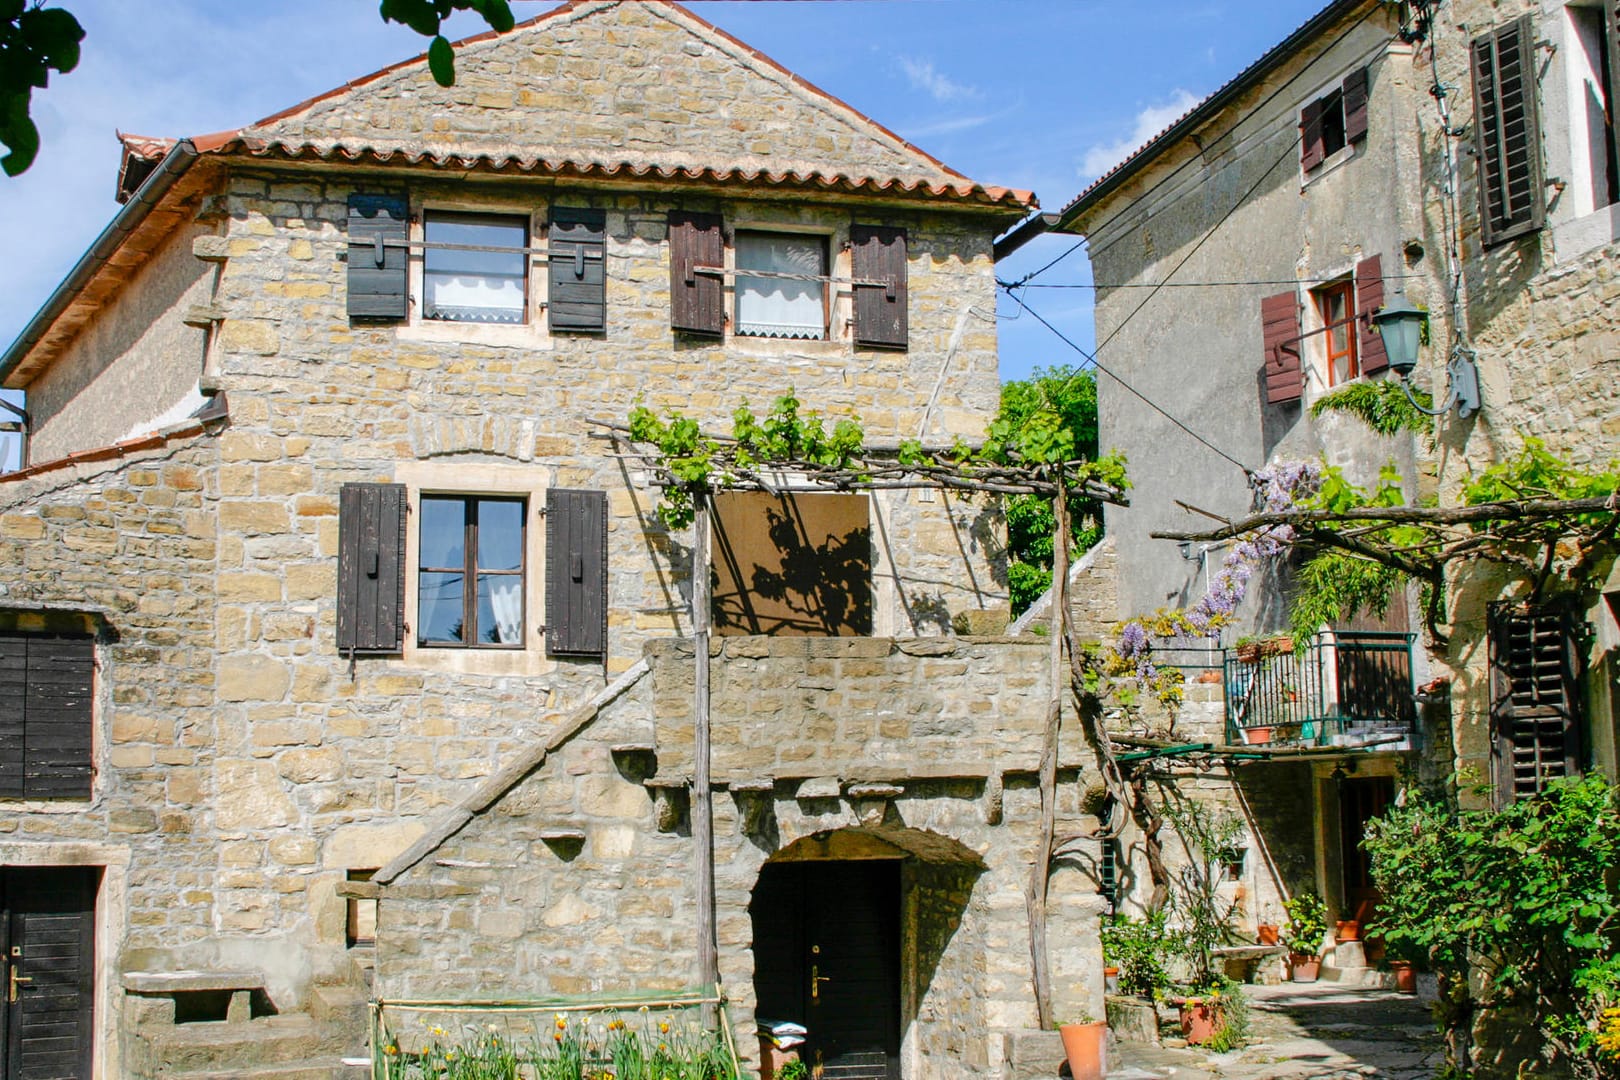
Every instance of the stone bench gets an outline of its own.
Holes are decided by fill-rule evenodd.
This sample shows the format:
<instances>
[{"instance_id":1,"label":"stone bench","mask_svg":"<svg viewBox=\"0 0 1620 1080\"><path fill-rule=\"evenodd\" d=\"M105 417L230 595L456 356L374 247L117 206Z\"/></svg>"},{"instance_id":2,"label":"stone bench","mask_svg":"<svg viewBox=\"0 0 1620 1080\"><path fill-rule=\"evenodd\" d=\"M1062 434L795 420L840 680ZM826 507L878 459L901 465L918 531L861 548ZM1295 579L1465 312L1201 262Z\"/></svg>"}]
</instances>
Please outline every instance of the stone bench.
<instances>
[{"instance_id":1,"label":"stone bench","mask_svg":"<svg viewBox=\"0 0 1620 1080\"><path fill-rule=\"evenodd\" d=\"M1222 962L1228 977L1244 982L1252 981L1259 963L1267 958L1283 956L1289 951L1284 945L1247 945L1219 947L1211 950L1211 955Z\"/></svg>"},{"instance_id":2,"label":"stone bench","mask_svg":"<svg viewBox=\"0 0 1620 1080\"><path fill-rule=\"evenodd\" d=\"M253 1016L253 998L256 993L262 996L265 980L262 971L244 970L187 970L167 972L125 972L121 983L127 995L136 1000L138 1021L149 1023L180 1023L198 1019L223 1018L227 1023L246 1023ZM221 1001L225 1005L222 1011L218 1006ZM222 1012L222 1017L212 1015Z\"/></svg>"}]
</instances>

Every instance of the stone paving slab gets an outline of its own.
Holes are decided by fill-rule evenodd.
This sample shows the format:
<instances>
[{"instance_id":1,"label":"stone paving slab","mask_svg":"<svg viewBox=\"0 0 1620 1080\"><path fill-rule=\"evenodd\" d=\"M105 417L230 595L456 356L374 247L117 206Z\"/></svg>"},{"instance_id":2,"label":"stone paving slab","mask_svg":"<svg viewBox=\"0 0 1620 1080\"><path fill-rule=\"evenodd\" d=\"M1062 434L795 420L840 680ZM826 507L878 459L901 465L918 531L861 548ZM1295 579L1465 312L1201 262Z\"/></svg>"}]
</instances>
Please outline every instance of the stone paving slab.
<instances>
[{"instance_id":1,"label":"stone paving slab","mask_svg":"<svg viewBox=\"0 0 1620 1080\"><path fill-rule=\"evenodd\" d=\"M1108 1072L1111 1080L1193 1080L1203 1075L1244 1080L1361 1080L1365 1078L1424 1080L1434 1075L1444 1058L1439 1037L1428 1017L1430 1000L1381 989L1321 984L1244 987L1252 1009L1250 1043L1240 1050L1218 1055L1199 1048L1173 1045L1179 1040L1167 1039L1164 1046L1116 1042Z\"/></svg>"}]
</instances>

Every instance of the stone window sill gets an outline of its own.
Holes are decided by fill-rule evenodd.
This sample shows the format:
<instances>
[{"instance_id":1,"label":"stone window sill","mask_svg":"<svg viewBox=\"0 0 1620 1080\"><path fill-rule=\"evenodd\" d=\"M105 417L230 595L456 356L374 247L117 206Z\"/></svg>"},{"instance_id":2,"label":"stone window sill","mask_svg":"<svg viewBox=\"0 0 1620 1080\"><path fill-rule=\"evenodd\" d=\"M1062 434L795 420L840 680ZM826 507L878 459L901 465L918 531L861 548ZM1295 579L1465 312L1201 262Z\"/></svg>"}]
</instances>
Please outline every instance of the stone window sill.
<instances>
[{"instance_id":1,"label":"stone window sill","mask_svg":"<svg viewBox=\"0 0 1620 1080\"><path fill-rule=\"evenodd\" d=\"M1567 262L1620 239L1620 203L1616 203L1564 222L1555 224L1553 229L1554 264Z\"/></svg>"}]
</instances>

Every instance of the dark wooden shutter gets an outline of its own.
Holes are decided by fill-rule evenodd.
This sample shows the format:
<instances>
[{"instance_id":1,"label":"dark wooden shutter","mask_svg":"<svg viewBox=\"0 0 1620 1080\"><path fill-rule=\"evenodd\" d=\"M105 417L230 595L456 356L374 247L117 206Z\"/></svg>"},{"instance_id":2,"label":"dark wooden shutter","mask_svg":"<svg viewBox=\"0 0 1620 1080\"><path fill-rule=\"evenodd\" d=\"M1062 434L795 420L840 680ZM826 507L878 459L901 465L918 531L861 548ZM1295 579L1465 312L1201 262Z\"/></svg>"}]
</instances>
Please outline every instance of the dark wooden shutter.
<instances>
[{"instance_id":1,"label":"dark wooden shutter","mask_svg":"<svg viewBox=\"0 0 1620 1080\"><path fill-rule=\"evenodd\" d=\"M1535 42L1532 17L1526 16L1511 25L1474 40L1471 51L1483 242L1489 246L1541 228L1544 217L1544 192L1534 60Z\"/></svg>"},{"instance_id":2,"label":"dark wooden shutter","mask_svg":"<svg viewBox=\"0 0 1620 1080\"><path fill-rule=\"evenodd\" d=\"M854 288L854 338L857 345L903 349L908 345L907 236L905 229L855 224L851 230L853 277L858 280ZM862 285L861 280L882 282L882 285Z\"/></svg>"},{"instance_id":3,"label":"dark wooden shutter","mask_svg":"<svg viewBox=\"0 0 1620 1080\"><path fill-rule=\"evenodd\" d=\"M1302 110L1300 126L1301 136L1301 166L1303 170L1308 171L1322 164L1325 157L1322 120L1323 100L1319 99L1307 104Z\"/></svg>"},{"instance_id":4,"label":"dark wooden shutter","mask_svg":"<svg viewBox=\"0 0 1620 1080\"><path fill-rule=\"evenodd\" d=\"M1262 299L1260 309L1267 402L1273 404L1293 402L1300 399L1303 392L1303 372L1300 359L1299 337L1300 333L1297 293L1289 291Z\"/></svg>"},{"instance_id":5,"label":"dark wooden shutter","mask_svg":"<svg viewBox=\"0 0 1620 1080\"><path fill-rule=\"evenodd\" d=\"M1371 317L1384 303L1384 290L1381 272L1381 258L1377 254L1358 262L1355 269L1355 307L1358 357L1361 374L1372 374L1388 368L1388 361L1382 338Z\"/></svg>"},{"instance_id":6,"label":"dark wooden shutter","mask_svg":"<svg viewBox=\"0 0 1620 1080\"><path fill-rule=\"evenodd\" d=\"M1538 793L1553 778L1576 775L1580 770L1579 704L1573 616L1559 608L1529 608L1500 602L1491 606L1488 617L1494 769L1498 799L1502 803Z\"/></svg>"},{"instance_id":7,"label":"dark wooden shutter","mask_svg":"<svg viewBox=\"0 0 1620 1080\"><path fill-rule=\"evenodd\" d=\"M1365 138L1369 129L1368 105L1369 101L1369 70L1363 67L1346 76L1342 84L1342 103L1344 115L1346 143L1353 143Z\"/></svg>"},{"instance_id":8,"label":"dark wooden shutter","mask_svg":"<svg viewBox=\"0 0 1620 1080\"><path fill-rule=\"evenodd\" d=\"M101 869L94 867L11 867L0 869L0 946L21 980L16 984L16 1002L2 1005L5 1060L3 1074L11 1080L90 1080L94 1048L95 902Z\"/></svg>"},{"instance_id":9,"label":"dark wooden shutter","mask_svg":"<svg viewBox=\"0 0 1620 1080\"><path fill-rule=\"evenodd\" d=\"M553 207L548 254L549 282L548 315L550 328L555 331L603 331L606 327L605 298L605 212L597 209Z\"/></svg>"},{"instance_id":10,"label":"dark wooden shutter","mask_svg":"<svg viewBox=\"0 0 1620 1080\"><path fill-rule=\"evenodd\" d=\"M25 635L0 634L0 798L23 798L24 792L25 729L24 723L27 683L27 639Z\"/></svg>"},{"instance_id":11,"label":"dark wooden shutter","mask_svg":"<svg viewBox=\"0 0 1620 1080\"><path fill-rule=\"evenodd\" d=\"M0 634L0 797L51 799L89 798L92 794L93 772L92 745L93 740L94 642L90 635Z\"/></svg>"},{"instance_id":12,"label":"dark wooden shutter","mask_svg":"<svg viewBox=\"0 0 1620 1080\"><path fill-rule=\"evenodd\" d=\"M405 485L369 483L344 483L340 495L338 599L337 604L337 647L341 653L393 653L402 650L405 620L404 605L406 497Z\"/></svg>"},{"instance_id":13,"label":"dark wooden shutter","mask_svg":"<svg viewBox=\"0 0 1620 1080\"><path fill-rule=\"evenodd\" d=\"M719 273L697 273L696 267L723 267L724 257L720 215L676 210L669 213L671 325L673 329L687 333L720 336L724 333L723 282Z\"/></svg>"},{"instance_id":14,"label":"dark wooden shutter","mask_svg":"<svg viewBox=\"0 0 1620 1080\"><path fill-rule=\"evenodd\" d=\"M607 499L605 491L553 489L547 495L546 530L546 641L548 654L562 656L604 656L606 652L607 568Z\"/></svg>"},{"instance_id":15,"label":"dark wooden shutter","mask_svg":"<svg viewBox=\"0 0 1620 1080\"><path fill-rule=\"evenodd\" d=\"M377 319L405 319L408 313L408 259L405 244L408 240L408 204L404 196L351 194L348 201L347 313L352 318Z\"/></svg>"}]
</instances>

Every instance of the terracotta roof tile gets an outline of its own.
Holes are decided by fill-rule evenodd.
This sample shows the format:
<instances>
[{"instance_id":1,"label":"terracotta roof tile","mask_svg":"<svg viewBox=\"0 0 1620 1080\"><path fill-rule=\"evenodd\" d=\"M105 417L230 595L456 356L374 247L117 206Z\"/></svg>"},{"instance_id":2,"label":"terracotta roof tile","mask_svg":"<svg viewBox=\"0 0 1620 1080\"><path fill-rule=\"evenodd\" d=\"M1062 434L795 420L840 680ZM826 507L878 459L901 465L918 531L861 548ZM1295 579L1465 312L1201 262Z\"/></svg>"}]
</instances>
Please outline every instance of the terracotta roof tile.
<instances>
[{"instance_id":1,"label":"terracotta roof tile","mask_svg":"<svg viewBox=\"0 0 1620 1080\"><path fill-rule=\"evenodd\" d=\"M211 419L193 419L147 434L124 440L105 446L70 453L63 457L49 460L7 473L0 473L0 483L8 483L79 465L118 459L146 450L159 448L173 441L206 433L209 424L222 418L217 416Z\"/></svg>"}]
</instances>

